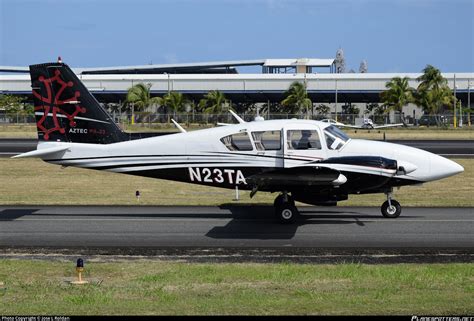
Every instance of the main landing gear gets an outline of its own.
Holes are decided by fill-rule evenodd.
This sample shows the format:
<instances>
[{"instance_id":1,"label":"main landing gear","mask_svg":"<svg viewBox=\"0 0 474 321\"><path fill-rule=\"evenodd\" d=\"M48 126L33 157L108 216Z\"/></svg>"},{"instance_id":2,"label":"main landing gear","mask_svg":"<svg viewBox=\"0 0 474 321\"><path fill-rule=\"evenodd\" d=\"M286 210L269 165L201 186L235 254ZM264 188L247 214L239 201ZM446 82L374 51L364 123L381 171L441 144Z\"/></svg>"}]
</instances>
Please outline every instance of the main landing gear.
<instances>
[{"instance_id":1,"label":"main landing gear","mask_svg":"<svg viewBox=\"0 0 474 321\"><path fill-rule=\"evenodd\" d=\"M285 224L290 224L294 223L299 215L299 213L295 205L293 198L285 192L281 194L275 199L274 204L275 210L275 214L280 223Z\"/></svg>"},{"instance_id":2,"label":"main landing gear","mask_svg":"<svg viewBox=\"0 0 474 321\"><path fill-rule=\"evenodd\" d=\"M387 197L387 201L384 202L381 207L381 212L384 217L389 218L397 218L401 213L401 206L399 202L395 200L392 199L392 194L393 193L390 192L386 193Z\"/></svg>"}]
</instances>

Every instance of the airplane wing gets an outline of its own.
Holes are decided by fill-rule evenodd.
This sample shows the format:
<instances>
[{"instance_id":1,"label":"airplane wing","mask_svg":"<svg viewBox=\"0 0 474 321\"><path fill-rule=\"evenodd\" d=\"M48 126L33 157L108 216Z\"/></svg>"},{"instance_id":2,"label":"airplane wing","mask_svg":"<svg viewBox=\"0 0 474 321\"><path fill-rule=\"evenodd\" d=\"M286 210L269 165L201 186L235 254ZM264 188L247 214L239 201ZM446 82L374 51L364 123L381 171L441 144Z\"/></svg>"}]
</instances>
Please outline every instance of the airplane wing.
<instances>
[{"instance_id":1,"label":"airplane wing","mask_svg":"<svg viewBox=\"0 0 474 321\"><path fill-rule=\"evenodd\" d=\"M404 126L404 124L402 123L398 123L396 124L392 124L378 125L374 125L373 128L376 129L384 128L395 127Z\"/></svg>"},{"instance_id":2,"label":"airplane wing","mask_svg":"<svg viewBox=\"0 0 474 321\"><path fill-rule=\"evenodd\" d=\"M345 128L351 128L360 129L363 127L359 126L351 125L340 123L335 123L337 124L332 124L335 126Z\"/></svg>"},{"instance_id":3,"label":"airplane wing","mask_svg":"<svg viewBox=\"0 0 474 321\"><path fill-rule=\"evenodd\" d=\"M399 124L394 124L376 125L366 125L368 124L363 125L355 126L357 125L338 124L332 124L335 126L344 128L363 129L377 129L384 128L395 127L404 126L404 124L402 123L397 123Z\"/></svg>"},{"instance_id":4,"label":"airplane wing","mask_svg":"<svg viewBox=\"0 0 474 321\"><path fill-rule=\"evenodd\" d=\"M60 152L64 152L70 148L71 148L71 144L65 144L67 145L62 144L62 145L54 147L39 149L28 152L13 156L12 158L21 158L36 157L40 157L52 155Z\"/></svg>"},{"instance_id":5,"label":"airplane wing","mask_svg":"<svg viewBox=\"0 0 474 321\"><path fill-rule=\"evenodd\" d=\"M319 185L336 186L344 184L348 179L338 171L327 167L309 166L299 166L301 167L283 168L279 169L253 175L246 178L247 183L249 183L259 187L265 186L294 185L306 185L310 186Z\"/></svg>"}]
</instances>

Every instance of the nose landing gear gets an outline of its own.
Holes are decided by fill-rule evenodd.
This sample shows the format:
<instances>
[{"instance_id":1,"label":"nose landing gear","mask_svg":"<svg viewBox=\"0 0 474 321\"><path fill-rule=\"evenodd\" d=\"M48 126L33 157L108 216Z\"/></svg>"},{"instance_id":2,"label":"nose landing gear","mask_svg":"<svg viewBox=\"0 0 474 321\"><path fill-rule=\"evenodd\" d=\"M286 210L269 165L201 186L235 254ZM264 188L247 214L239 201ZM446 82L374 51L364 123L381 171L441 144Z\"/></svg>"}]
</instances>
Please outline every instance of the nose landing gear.
<instances>
[{"instance_id":1,"label":"nose landing gear","mask_svg":"<svg viewBox=\"0 0 474 321\"><path fill-rule=\"evenodd\" d=\"M397 218L401 213L401 206L399 202L393 199L392 198L392 194L393 193L390 192L386 193L387 197L387 201L384 202L381 207L381 212L384 217L389 218Z\"/></svg>"},{"instance_id":2,"label":"nose landing gear","mask_svg":"<svg viewBox=\"0 0 474 321\"><path fill-rule=\"evenodd\" d=\"M299 215L299 213L295 205L294 199L286 192L284 192L277 197L274 202L275 214L280 223L285 224L290 224L294 223Z\"/></svg>"}]
</instances>

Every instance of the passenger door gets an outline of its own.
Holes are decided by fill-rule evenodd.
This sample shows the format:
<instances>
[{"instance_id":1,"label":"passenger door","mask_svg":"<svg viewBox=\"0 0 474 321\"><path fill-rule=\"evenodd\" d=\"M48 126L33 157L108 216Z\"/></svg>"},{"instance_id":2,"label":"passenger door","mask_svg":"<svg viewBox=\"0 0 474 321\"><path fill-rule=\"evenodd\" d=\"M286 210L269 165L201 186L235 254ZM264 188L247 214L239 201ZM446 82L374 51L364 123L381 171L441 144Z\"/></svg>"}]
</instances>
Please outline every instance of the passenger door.
<instances>
[{"instance_id":1,"label":"passenger door","mask_svg":"<svg viewBox=\"0 0 474 321\"><path fill-rule=\"evenodd\" d=\"M309 126L303 127L296 125L288 125L283 128L283 139L282 143L283 147L284 165L285 168L297 166L304 164L308 162L317 161L326 158L326 148L323 143L321 133L318 127L314 126Z\"/></svg>"},{"instance_id":2,"label":"passenger door","mask_svg":"<svg viewBox=\"0 0 474 321\"><path fill-rule=\"evenodd\" d=\"M264 131L252 131L252 137L256 150L256 160L260 166L265 167L271 167L282 168L284 165L283 161L282 140L282 134L281 130L268 130Z\"/></svg>"}]
</instances>

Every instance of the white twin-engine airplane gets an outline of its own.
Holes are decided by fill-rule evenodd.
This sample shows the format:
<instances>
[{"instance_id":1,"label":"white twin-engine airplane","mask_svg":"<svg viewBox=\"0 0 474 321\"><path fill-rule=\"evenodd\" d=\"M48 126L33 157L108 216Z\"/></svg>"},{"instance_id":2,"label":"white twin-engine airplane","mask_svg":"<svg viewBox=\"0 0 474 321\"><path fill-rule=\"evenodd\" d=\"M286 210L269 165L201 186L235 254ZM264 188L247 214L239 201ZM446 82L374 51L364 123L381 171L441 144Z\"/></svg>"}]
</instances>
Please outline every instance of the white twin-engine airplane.
<instances>
[{"instance_id":1,"label":"white twin-engine airplane","mask_svg":"<svg viewBox=\"0 0 474 321\"><path fill-rule=\"evenodd\" d=\"M47 162L64 166L71 166L227 188L238 188L251 191L251 197L258 191L279 192L274 203L276 216L283 223L293 223L299 214L294 201L317 205L336 205L338 201L346 200L350 194L386 193L387 199L380 208L383 216L390 218L397 218L401 212L401 204L392 198L393 187L419 184L454 175L463 171L463 167L450 160L419 149L385 142L351 139L335 126L324 122L301 120L281 120L246 122L237 116L238 124L187 132L179 126L181 133L134 140L121 130L65 63L57 62L29 66L30 70L39 140L37 150L22 154L14 157L38 157Z\"/></svg>"}]
</instances>

